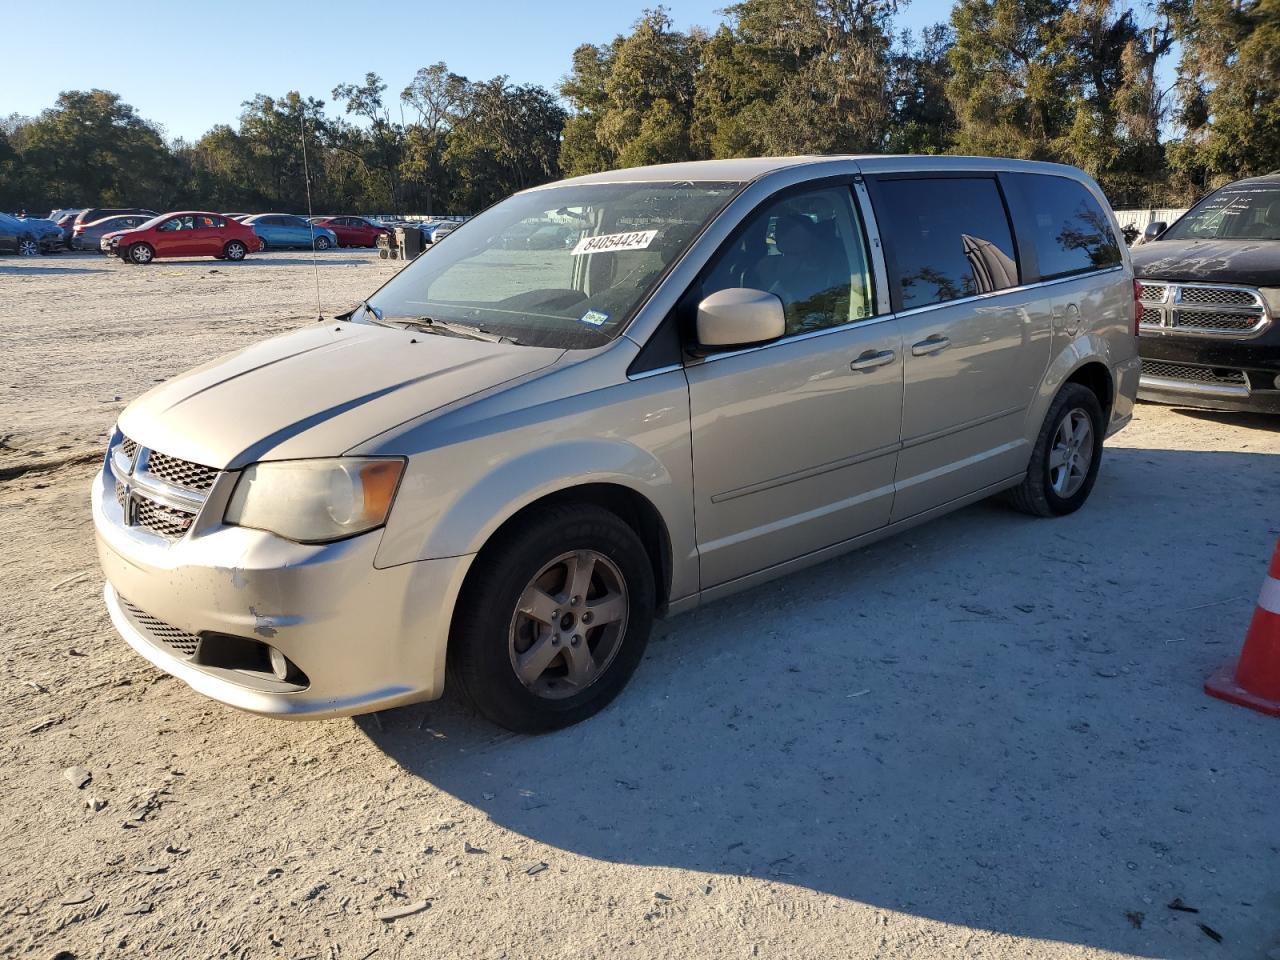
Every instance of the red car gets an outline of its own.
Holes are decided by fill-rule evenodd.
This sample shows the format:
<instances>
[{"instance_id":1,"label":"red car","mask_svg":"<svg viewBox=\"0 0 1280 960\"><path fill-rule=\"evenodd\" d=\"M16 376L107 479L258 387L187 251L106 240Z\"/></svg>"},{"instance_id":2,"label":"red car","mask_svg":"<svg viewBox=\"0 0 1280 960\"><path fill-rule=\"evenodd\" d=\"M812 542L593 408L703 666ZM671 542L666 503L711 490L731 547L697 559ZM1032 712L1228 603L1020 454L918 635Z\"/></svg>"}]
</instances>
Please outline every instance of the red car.
<instances>
[{"instance_id":1,"label":"red car","mask_svg":"<svg viewBox=\"0 0 1280 960\"><path fill-rule=\"evenodd\" d=\"M160 215L133 229L105 234L100 241L102 252L116 254L128 262L144 265L157 258L206 256L233 261L243 260L248 252L260 250L261 242L252 228L219 214L201 211L180 211Z\"/></svg>"},{"instance_id":2,"label":"red car","mask_svg":"<svg viewBox=\"0 0 1280 960\"><path fill-rule=\"evenodd\" d=\"M386 227L375 224L365 218L352 216L338 216L334 217L315 218L316 225L330 228L337 236L339 245L345 247L375 247L379 235L389 235L390 231Z\"/></svg>"}]
</instances>

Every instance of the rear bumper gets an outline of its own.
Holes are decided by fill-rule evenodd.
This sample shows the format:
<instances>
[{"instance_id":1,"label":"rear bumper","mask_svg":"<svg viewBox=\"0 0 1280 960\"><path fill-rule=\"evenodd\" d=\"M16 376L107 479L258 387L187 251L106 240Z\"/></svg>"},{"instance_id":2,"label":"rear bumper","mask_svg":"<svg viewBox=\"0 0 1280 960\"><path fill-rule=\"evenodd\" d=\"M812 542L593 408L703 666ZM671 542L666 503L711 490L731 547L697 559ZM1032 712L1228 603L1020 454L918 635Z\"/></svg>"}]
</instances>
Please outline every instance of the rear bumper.
<instances>
[{"instance_id":1,"label":"rear bumper","mask_svg":"<svg viewBox=\"0 0 1280 960\"><path fill-rule=\"evenodd\" d=\"M202 532L196 529L171 542L124 523L108 467L93 481L92 510L99 558L106 580L104 600L115 628L137 653L206 696L242 710L284 718L314 719L362 713L440 696L443 689L445 651L453 604L471 557L421 561L378 570L373 563L380 537L378 532L333 544L306 547L260 531L215 525ZM225 637L262 655L272 647L286 656L302 675L280 680L266 668L204 656L204 649L225 650ZM172 640L174 632L188 638L194 653Z\"/></svg>"}]
</instances>

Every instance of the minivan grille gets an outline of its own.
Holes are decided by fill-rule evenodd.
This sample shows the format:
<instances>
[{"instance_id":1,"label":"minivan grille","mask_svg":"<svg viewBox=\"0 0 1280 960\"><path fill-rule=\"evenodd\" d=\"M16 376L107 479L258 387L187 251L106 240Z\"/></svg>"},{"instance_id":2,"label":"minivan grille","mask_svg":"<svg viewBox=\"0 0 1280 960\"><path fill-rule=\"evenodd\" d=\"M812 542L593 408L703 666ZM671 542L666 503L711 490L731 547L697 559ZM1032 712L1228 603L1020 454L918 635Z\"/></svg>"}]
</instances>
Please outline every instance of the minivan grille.
<instances>
[{"instance_id":1,"label":"minivan grille","mask_svg":"<svg viewBox=\"0 0 1280 960\"><path fill-rule=\"evenodd\" d=\"M1141 281L1142 285L1140 326L1143 333L1150 335L1183 334L1189 336L1242 338L1256 336L1270 325L1271 319L1266 303L1259 291L1253 288L1204 284L1153 283Z\"/></svg>"},{"instance_id":2,"label":"minivan grille","mask_svg":"<svg viewBox=\"0 0 1280 960\"><path fill-rule=\"evenodd\" d=\"M119 600L132 624L151 641L185 658L193 657L201 640L198 636L181 630L145 612L121 596Z\"/></svg>"},{"instance_id":3,"label":"minivan grille","mask_svg":"<svg viewBox=\"0 0 1280 960\"><path fill-rule=\"evenodd\" d=\"M148 455L145 465L146 472L161 479L180 487L206 493L211 487L219 471L215 468L205 466L166 455L152 450Z\"/></svg>"},{"instance_id":4,"label":"minivan grille","mask_svg":"<svg viewBox=\"0 0 1280 960\"><path fill-rule=\"evenodd\" d=\"M169 540L177 540L190 529L219 474L220 470L143 448L131 438L122 437L119 443L121 453L129 462L121 464L118 458L109 460L115 479L115 498L126 526L136 526Z\"/></svg>"}]
</instances>

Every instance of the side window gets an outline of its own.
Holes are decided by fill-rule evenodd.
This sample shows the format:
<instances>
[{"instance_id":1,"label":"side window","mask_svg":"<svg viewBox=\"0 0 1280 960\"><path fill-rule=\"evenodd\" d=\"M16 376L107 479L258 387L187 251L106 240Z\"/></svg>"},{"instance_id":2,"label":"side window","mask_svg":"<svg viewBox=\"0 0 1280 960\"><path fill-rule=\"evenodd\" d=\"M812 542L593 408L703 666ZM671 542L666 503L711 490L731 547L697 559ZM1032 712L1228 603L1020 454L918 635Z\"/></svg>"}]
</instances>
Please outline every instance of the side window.
<instances>
[{"instance_id":1,"label":"side window","mask_svg":"<svg viewBox=\"0 0 1280 960\"><path fill-rule=\"evenodd\" d=\"M187 221L186 229L190 228L189 223L190 217L173 217L157 226L157 231L168 232L178 231L184 229L184 220Z\"/></svg>"},{"instance_id":2,"label":"side window","mask_svg":"<svg viewBox=\"0 0 1280 960\"><path fill-rule=\"evenodd\" d=\"M869 264L861 222L847 187L835 186L769 200L750 216L727 247L721 249L701 285L701 298L726 288L752 288L776 294L783 301L788 335L839 326L872 316L875 312Z\"/></svg>"},{"instance_id":3,"label":"side window","mask_svg":"<svg viewBox=\"0 0 1280 960\"><path fill-rule=\"evenodd\" d=\"M1110 219L1094 197L1081 183L1064 177L1035 174L1012 174L1007 177L1017 184L1029 219L1039 261L1041 279L1047 279L1104 268L1122 263L1119 244L1111 226Z\"/></svg>"},{"instance_id":4,"label":"side window","mask_svg":"<svg viewBox=\"0 0 1280 960\"><path fill-rule=\"evenodd\" d=\"M1017 286L1019 280L1012 233L1003 200L995 180L990 178L934 178L879 180L875 205L878 224L890 250L890 281L900 292L903 310Z\"/></svg>"}]
</instances>

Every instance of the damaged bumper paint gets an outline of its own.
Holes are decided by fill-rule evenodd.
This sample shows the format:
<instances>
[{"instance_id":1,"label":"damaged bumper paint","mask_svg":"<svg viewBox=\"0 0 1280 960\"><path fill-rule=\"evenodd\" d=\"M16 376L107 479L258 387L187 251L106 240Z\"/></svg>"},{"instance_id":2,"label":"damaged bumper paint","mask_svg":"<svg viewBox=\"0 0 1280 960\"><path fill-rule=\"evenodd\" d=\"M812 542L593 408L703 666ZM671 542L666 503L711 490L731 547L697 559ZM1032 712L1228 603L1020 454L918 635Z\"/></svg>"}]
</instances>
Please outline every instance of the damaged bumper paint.
<instances>
[{"instance_id":1,"label":"damaged bumper paint","mask_svg":"<svg viewBox=\"0 0 1280 960\"><path fill-rule=\"evenodd\" d=\"M373 565L381 530L324 546L296 544L266 532L202 521L174 542L124 524L108 467L93 481L92 508L98 553L106 577L105 596L113 625L138 653L203 694L240 709L273 716L311 719L362 713L441 695L449 615L471 557L421 561L379 569Z\"/></svg>"}]
</instances>

